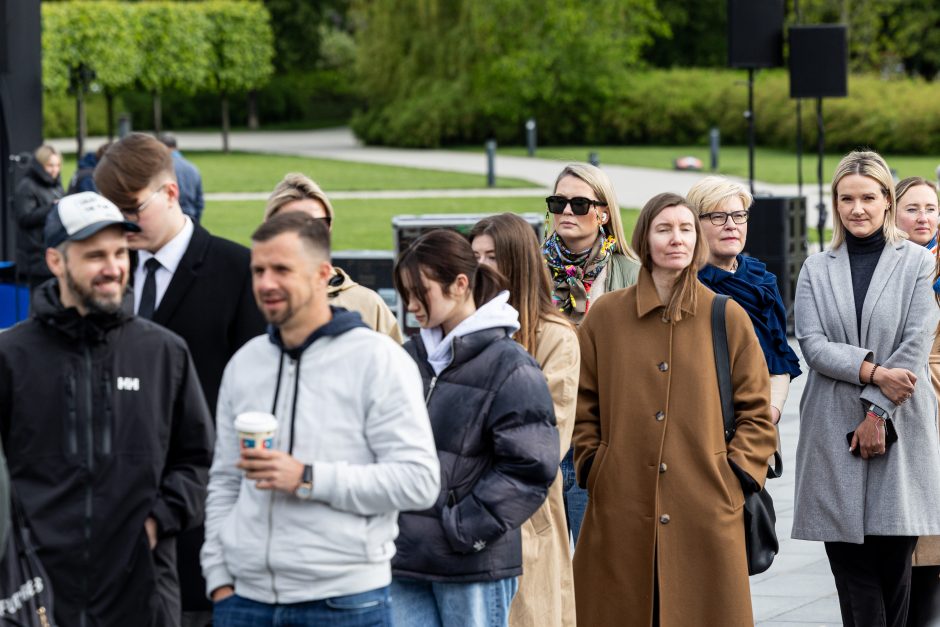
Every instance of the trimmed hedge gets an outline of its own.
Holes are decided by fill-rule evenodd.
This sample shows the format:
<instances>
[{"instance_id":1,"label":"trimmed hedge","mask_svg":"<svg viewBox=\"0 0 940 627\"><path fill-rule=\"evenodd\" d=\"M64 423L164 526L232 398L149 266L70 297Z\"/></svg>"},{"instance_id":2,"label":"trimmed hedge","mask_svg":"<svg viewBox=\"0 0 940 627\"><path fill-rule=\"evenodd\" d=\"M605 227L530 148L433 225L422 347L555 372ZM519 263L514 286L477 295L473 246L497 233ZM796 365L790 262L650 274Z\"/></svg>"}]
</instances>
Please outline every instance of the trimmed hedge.
<instances>
[{"instance_id":1,"label":"trimmed hedge","mask_svg":"<svg viewBox=\"0 0 940 627\"><path fill-rule=\"evenodd\" d=\"M744 113L747 105L746 72L733 70L677 69L628 71L605 101L585 101L583 113L574 125L570 114L557 114L549 98L533 112L539 126L539 144L647 144L670 145L707 143L709 129L715 125L721 129L723 144L744 144L747 140ZM940 154L940 82L926 82L920 79L882 79L876 76L851 75L848 98L824 100L826 147L837 152L867 145L894 154ZM451 144L479 144L491 136L506 144L524 144L524 107L503 106L498 112L475 101L472 93L458 95L448 86L428 85L411 91L412 96L356 114L352 123L355 131L366 143L428 147ZM789 98L789 80L785 70L759 71L755 83L756 138L762 146L789 148L795 144L796 125L795 102ZM816 141L815 100L804 100L803 113L804 141L811 145Z\"/></svg>"}]
</instances>

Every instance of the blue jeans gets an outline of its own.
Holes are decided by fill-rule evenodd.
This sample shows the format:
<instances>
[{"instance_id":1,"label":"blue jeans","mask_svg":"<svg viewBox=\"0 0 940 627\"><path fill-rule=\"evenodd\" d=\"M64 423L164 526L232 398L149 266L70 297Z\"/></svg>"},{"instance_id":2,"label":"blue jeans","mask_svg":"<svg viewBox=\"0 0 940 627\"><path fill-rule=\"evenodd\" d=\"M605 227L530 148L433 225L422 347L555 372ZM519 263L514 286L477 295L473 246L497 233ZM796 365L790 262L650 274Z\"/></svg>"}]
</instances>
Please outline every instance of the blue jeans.
<instances>
[{"instance_id":1,"label":"blue jeans","mask_svg":"<svg viewBox=\"0 0 940 627\"><path fill-rule=\"evenodd\" d=\"M361 593L302 603L273 605L249 600L234 594L213 605L213 627L392 627L392 618L389 597L389 586Z\"/></svg>"},{"instance_id":2,"label":"blue jeans","mask_svg":"<svg viewBox=\"0 0 940 627\"><path fill-rule=\"evenodd\" d=\"M576 545L587 504L588 492L577 485L576 473L573 460L573 449L569 449L568 453L562 461L561 468L563 478L564 502L569 525L573 540Z\"/></svg>"},{"instance_id":3,"label":"blue jeans","mask_svg":"<svg viewBox=\"0 0 940 627\"><path fill-rule=\"evenodd\" d=\"M391 586L392 608L396 627L508 627L511 602L518 588L517 578L513 577L490 582L472 583L449 583L427 582L395 577Z\"/></svg>"}]
</instances>

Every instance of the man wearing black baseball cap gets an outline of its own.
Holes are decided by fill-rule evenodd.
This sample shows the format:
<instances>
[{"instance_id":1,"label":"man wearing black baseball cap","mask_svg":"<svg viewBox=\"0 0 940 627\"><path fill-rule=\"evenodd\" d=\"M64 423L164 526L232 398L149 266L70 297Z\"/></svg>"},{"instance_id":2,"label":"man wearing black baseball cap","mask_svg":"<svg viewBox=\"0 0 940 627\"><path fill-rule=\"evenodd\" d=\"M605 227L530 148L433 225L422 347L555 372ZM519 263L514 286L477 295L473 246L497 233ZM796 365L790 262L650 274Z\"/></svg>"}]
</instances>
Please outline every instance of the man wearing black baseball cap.
<instances>
[{"instance_id":1,"label":"man wearing black baseball cap","mask_svg":"<svg viewBox=\"0 0 940 627\"><path fill-rule=\"evenodd\" d=\"M65 627L83 625L169 625L179 620L179 593L175 575L175 536L201 521L213 436L210 416L185 341L158 325L124 312L122 302L130 270L127 234L140 228L125 219L114 204L92 191L63 197L49 214L45 226L46 262L55 277L37 289L31 318L0 334L0 431L12 481L31 526L40 557L52 581L55 598L55 624Z\"/></svg>"}]
</instances>

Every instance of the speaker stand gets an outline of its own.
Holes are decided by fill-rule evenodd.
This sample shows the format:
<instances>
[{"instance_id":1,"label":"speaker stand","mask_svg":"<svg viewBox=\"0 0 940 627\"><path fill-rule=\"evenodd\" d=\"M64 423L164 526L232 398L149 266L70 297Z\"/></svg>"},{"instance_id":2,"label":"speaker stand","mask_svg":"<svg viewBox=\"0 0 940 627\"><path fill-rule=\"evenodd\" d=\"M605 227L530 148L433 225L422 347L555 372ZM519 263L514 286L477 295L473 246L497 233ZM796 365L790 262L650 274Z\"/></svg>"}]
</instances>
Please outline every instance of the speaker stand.
<instances>
[{"instance_id":1,"label":"speaker stand","mask_svg":"<svg viewBox=\"0 0 940 627\"><path fill-rule=\"evenodd\" d=\"M748 123L748 161L749 183L750 190L752 197L754 194L754 162L755 140L754 103L754 68L748 68L748 110L744 113Z\"/></svg>"},{"instance_id":2,"label":"speaker stand","mask_svg":"<svg viewBox=\"0 0 940 627\"><path fill-rule=\"evenodd\" d=\"M823 109L823 98L817 98L816 107L817 117L818 151L817 176L819 191L819 201L817 205L818 215L817 227L820 245L820 251L825 250L824 235L827 216L826 205L823 199L823 171L824 149L825 143Z\"/></svg>"}]
</instances>

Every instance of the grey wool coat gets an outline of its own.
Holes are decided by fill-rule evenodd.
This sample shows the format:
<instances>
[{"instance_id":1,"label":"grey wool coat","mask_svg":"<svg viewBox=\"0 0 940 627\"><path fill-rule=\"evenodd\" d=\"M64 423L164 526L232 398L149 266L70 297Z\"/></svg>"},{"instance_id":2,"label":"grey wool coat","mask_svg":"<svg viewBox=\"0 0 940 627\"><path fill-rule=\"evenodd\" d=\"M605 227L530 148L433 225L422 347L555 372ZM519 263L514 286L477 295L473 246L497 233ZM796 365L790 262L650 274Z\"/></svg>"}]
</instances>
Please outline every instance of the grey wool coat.
<instances>
[{"instance_id":1,"label":"grey wool coat","mask_svg":"<svg viewBox=\"0 0 940 627\"><path fill-rule=\"evenodd\" d=\"M796 539L864 543L864 535L940 535L940 442L937 425L937 403L932 387L927 361L940 314L931 290L935 262L926 249L906 241L885 246L873 275L863 306L860 331L857 324L847 246L809 256L798 279L795 306L796 335L810 371L800 404L800 432L796 457L796 492L792 536ZM846 434L856 429L869 402L888 410L900 437L885 454L866 461L849 453ZM866 357L886 367L904 367L918 376L912 399L897 407L876 386L859 384L859 370Z\"/></svg>"}]
</instances>

